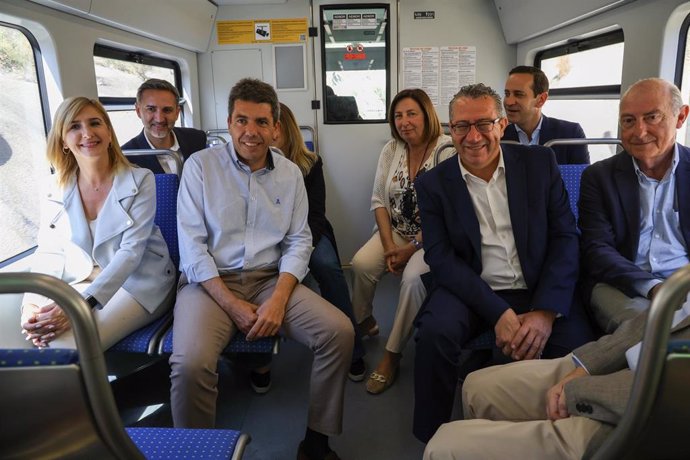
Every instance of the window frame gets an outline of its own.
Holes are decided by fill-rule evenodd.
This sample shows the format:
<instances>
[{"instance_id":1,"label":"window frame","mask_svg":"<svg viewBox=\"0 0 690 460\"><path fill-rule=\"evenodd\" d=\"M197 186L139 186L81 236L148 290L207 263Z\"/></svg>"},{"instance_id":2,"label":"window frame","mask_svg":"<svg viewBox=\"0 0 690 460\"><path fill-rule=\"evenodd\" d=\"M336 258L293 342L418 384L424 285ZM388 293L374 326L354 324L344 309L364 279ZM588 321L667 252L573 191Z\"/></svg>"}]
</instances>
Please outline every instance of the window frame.
<instances>
[{"instance_id":1,"label":"window frame","mask_svg":"<svg viewBox=\"0 0 690 460\"><path fill-rule=\"evenodd\" d=\"M44 133L46 139L52 124L50 113L47 83L43 66L43 61L42 52L38 41L30 30L22 26L4 21L0 21L0 27L4 27L16 30L22 34L27 40L32 49L34 65L36 73L36 81L41 109L41 113L43 121ZM11 265L25 258L35 252L37 245L35 245L10 256L4 260L0 260L0 269Z\"/></svg>"},{"instance_id":2,"label":"window frame","mask_svg":"<svg viewBox=\"0 0 690 460\"><path fill-rule=\"evenodd\" d=\"M321 73L322 93L321 108L324 125L378 124L384 123L388 123L389 105L391 101L391 39L390 35L391 21L390 4L382 3L340 3L338 4L331 4L321 5L319 11L319 25L321 56ZM324 11L330 10L347 9L351 10L356 9L373 9L380 8L386 11L387 24L384 33L386 42L385 53L385 80L386 84L385 93L385 98L384 119L369 120L365 119L335 121L337 120L327 120L327 94L326 43L326 35L324 17ZM328 27L332 27L331 23Z\"/></svg>"},{"instance_id":3,"label":"window frame","mask_svg":"<svg viewBox=\"0 0 690 460\"><path fill-rule=\"evenodd\" d=\"M46 138L52 124L50 110L48 100L49 102L47 87L47 83L43 66L43 61L42 54L39 43L30 30L22 26L2 21L0 21L0 26L11 28L17 30L26 37L33 51L34 63L36 71L36 75L44 127L44 131Z\"/></svg>"},{"instance_id":4,"label":"window frame","mask_svg":"<svg viewBox=\"0 0 690 460\"><path fill-rule=\"evenodd\" d=\"M542 50L536 53L534 60L534 66L541 69L541 64L543 60L578 52L585 51L619 43L625 43L624 37L624 33L622 29L617 29L613 31L586 38L572 40L565 44ZM614 96L619 97L621 93L621 84L616 85L604 85L549 89L549 96L555 96L556 99L562 96L580 97L585 96L597 96L601 98L610 97Z\"/></svg>"},{"instance_id":5,"label":"window frame","mask_svg":"<svg viewBox=\"0 0 690 460\"><path fill-rule=\"evenodd\" d=\"M93 57L99 57L165 68L173 70L174 76L174 85L182 96L182 81L181 72L179 64L174 60L151 56L137 51L130 51L96 43L93 52ZM99 101L109 110L115 111L122 110L132 110L136 102L136 95L129 97L98 97ZM179 105L183 109L181 112L183 123L184 121L184 107L185 101L183 97L180 97Z\"/></svg>"},{"instance_id":6,"label":"window frame","mask_svg":"<svg viewBox=\"0 0 690 460\"><path fill-rule=\"evenodd\" d=\"M682 92L682 80L685 67L685 56L687 47L688 35L690 28L690 12L682 22L679 32L678 48L676 58L676 67L674 77L674 83Z\"/></svg>"}]
</instances>

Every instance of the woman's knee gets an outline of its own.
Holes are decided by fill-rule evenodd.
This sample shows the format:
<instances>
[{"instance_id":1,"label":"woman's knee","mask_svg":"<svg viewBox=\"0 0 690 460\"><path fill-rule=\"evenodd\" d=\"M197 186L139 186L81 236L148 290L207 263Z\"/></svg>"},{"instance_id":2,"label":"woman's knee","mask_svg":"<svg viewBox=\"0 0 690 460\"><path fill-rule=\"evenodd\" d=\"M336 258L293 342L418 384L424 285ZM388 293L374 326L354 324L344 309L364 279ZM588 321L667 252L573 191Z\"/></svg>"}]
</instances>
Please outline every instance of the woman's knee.
<instances>
[{"instance_id":1,"label":"woman's knee","mask_svg":"<svg viewBox=\"0 0 690 460\"><path fill-rule=\"evenodd\" d=\"M365 248L361 248L354 256L352 260L352 269L355 274L360 275L368 275L377 271L378 267L381 263L381 258L365 251Z\"/></svg>"},{"instance_id":2,"label":"woman's knee","mask_svg":"<svg viewBox=\"0 0 690 460\"><path fill-rule=\"evenodd\" d=\"M406 290L412 294L422 295L422 296L426 295L426 288L422 280L421 274L416 271L409 271L405 270L402 275L401 280L401 291Z\"/></svg>"}]
</instances>

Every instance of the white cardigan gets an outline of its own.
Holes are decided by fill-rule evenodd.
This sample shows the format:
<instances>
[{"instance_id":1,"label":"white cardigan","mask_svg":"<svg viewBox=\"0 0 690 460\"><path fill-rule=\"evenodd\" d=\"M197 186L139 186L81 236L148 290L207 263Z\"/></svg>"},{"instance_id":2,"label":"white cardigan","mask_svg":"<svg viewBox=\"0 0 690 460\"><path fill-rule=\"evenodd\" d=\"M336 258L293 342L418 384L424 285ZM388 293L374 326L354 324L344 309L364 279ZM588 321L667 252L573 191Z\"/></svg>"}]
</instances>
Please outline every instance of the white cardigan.
<instances>
[{"instance_id":1,"label":"white cardigan","mask_svg":"<svg viewBox=\"0 0 690 460\"><path fill-rule=\"evenodd\" d=\"M139 168L125 168L115 175L112 187L99 214L96 232L93 238L83 208L76 181L76 174L64 188L59 187L55 179L44 193L41 205L41 221L38 237L38 247L32 258L32 271L52 275L70 284L75 284L83 281L92 273L94 261L103 269L82 295L95 297L101 305L106 305L121 286L129 293L149 312L155 311L162 303L175 281L175 268L170 258L166 244L159 229L154 223L156 204L155 179L150 170ZM45 304L45 298L35 294L26 294L23 304Z\"/></svg>"},{"instance_id":2,"label":"white cardigan","mask_svg":"<svg viewBox=\"0 0 690 460\"><path fill-rule=\"evenodd\" d=\"M391 214L390 203L389 199L390 193L390 187L393 177L395 167L406 152L406 144L393 138L384 147L381 152L379 159L376 173L371 201L371 211L381 207L385 207L390 217ZM434 167L438 163L454 155L456 151L454 147L439 149L444 145L453 142L450 136L443 134L438 138L433 150L432 154L434 158L438 155L438 161L434 161L431 167Z\"/></svg>"}]
</instances>

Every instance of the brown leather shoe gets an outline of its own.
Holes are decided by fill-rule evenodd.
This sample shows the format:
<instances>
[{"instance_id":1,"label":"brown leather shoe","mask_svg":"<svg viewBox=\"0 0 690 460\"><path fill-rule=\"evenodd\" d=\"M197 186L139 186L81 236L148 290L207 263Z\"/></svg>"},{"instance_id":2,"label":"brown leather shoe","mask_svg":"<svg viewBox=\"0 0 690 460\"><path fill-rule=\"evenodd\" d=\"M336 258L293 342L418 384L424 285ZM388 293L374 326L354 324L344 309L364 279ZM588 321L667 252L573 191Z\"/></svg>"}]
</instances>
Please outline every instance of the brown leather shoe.
<instances>
[{"instance_id":1,"label":"brown leather shoe","mask_svg":"<svg viewBox=\"0 0 690 460\"><path fill-rule=\"evenodd\" d=\"M396 367L391 375L387 376L379 373L375 371L371 373L368 380L366 384L366 391L371 394L379 394L383 392L389 388L393 384L396 379L398 371L398 368Z\"/></svg>"},{"instance_id":2,"label":"brown leather shoe","mask_svg":"<svg viewBox=\"0 0 690 460\"><path fill-rule=\"evenodd\" d=\"M308 456L305 451L303 446L304 442L303 441L299 444L297 456L297 460L341 460L335 452L331 450L323 459L314 459Z\"/></svg>"}]
</instances>

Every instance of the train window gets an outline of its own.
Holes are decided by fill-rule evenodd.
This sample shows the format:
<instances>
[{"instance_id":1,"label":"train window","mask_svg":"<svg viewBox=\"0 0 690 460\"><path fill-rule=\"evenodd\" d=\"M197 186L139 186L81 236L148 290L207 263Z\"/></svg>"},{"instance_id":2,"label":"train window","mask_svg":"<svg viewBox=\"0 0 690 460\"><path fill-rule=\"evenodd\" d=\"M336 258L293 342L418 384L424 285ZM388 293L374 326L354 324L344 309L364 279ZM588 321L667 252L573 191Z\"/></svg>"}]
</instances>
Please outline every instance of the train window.
<instances>
[{"instance_id":1,"label":"train window","mask_svg":"<svg viewBox=\"0 0 690 460\"><path fill-rule=\"evenodd\" d=\"M690 14L684 20L680 29L680 34L676 66L675 83L680 88L684 104L690 104L688 87L690 89L690 36L688 32L690 28ZM690 137L690 132L687 128L688 124L687 121L677 132L677 141L685 145L689 145Z\"/></svg>"},{"instance_id":2,"label":"train window","mask_svg":"<svg viewBox=\"0 0 690 460\"><path fill-rule=\"evenodd\" d=\"M349 123L385 122L389 95L388 81L389 57L389 12L387 5L321 6L321 45L322 50L324 122L328 124Z\"/></svg>"},{"instance_id":3,"label":"train window","mask_svg":"<svg viewBox=\"0 0 690 460\"><path fill-rule=\"evenodd\" d=\"M622 29L605 34L575 41L553 48L541 51L536 55L535 65L544 71L550 82L549 98L543 109L548 115L577 122L581 124L588 138L617 138L618 103L620 98L624 45L624 38ZM607 145L591 145L589 149L592 163L615 154L615 147ZM597 69L596 73L590 70Z\"/></svg>"},{"instance_id":4,"label":"train window","mask_svg":"<svg viewBox=\"0 0 690 460\"><path fill-rule=\"evenodd\" d=\"M47 174L49 170L45 157L46 117L42 103L45 85L40 65L40 52L37 42L27 30L0 22L0 109L0 214L2 218L0 225L0 266L5 265L35 247L39 221L39 194L35 192L41 173Z\"/></svg>"},{"instance_id":5,"label":"train window","mask_svg":"<svg viewBox=\"0 0 690 460\"><path fill-rule=\"evenodd\" d=\"M108 111L119 141L123 143L140 133L142 126L134 109L137 90L141 83L150 78L157 78L169 81L175 85L181 93L181 81L179 65L175 61L144 55L140 53L127 51L96 44L94 48L94 62L99 100L105 106ZM181 125L183 114L177 121L177 126ZM180 100L180 104L184 105L184 100Z\"/></svg>"}]
</instances>

